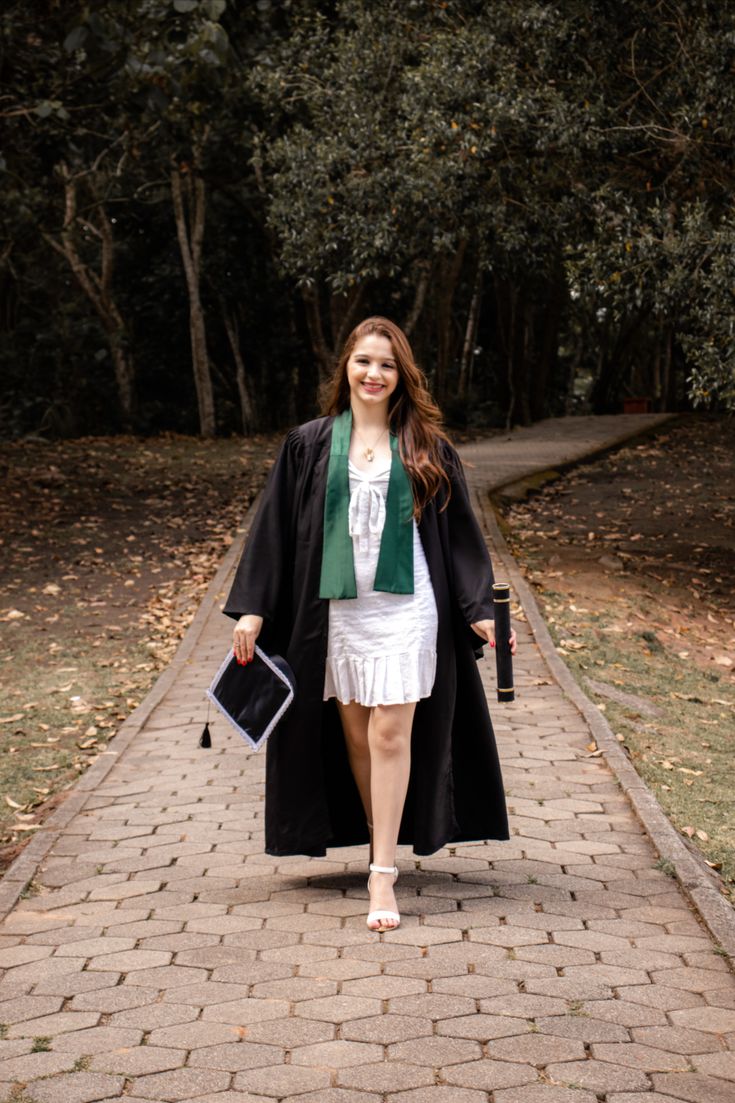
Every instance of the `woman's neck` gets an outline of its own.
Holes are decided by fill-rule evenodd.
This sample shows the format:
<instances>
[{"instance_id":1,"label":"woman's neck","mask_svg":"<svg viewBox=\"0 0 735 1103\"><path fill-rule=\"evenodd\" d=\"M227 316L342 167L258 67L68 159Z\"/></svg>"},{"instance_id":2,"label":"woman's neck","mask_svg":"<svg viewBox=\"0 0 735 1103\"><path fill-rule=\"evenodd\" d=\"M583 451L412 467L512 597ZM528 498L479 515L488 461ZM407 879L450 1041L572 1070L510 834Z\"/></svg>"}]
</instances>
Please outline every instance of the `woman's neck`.
<instances>
[{"instance_id":1,"label":"woman's neck","mask_svg":"<svg viewBox=\"0 0 735 1103\"><path fill-rule=\"evenodd\" d=\"M389 423L387 408L370 408L366 409L362 408L355 409L355 405L351 405L353 424L358 431L377 432L385 430Z\"/></svg>"}]
</instances>

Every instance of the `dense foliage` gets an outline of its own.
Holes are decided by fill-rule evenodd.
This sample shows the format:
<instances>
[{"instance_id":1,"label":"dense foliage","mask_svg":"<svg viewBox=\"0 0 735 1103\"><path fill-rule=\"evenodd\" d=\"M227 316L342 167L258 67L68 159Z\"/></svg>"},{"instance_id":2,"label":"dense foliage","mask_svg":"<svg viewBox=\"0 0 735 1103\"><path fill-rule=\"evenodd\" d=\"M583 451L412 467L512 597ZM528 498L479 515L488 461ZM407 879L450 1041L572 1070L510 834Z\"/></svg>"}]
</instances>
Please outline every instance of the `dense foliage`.
<instances>
[{"instance_id":1,"label":"dense foliage","mask_svg":"<svg viewBox=\"0 0 735 1103\"><path fill-rule=\"evenodd\" d=\"M0 408L3 434L65 435L120 430L250 431L307 417L318 409L317 391L350 327L367 313L384 312L404 325L450 419L461 424L508 424L580 409L618 411L626 397L645 397L659 410L694 403L735 407L732 268L735 234L732 212L735 20L716 0L538 0L375 0L288 0L250 4L221 0L102 0L94 5L37 0L9 0L0 16L0 112L5 128L0 167Z\"/></svg>"}]
</instances>

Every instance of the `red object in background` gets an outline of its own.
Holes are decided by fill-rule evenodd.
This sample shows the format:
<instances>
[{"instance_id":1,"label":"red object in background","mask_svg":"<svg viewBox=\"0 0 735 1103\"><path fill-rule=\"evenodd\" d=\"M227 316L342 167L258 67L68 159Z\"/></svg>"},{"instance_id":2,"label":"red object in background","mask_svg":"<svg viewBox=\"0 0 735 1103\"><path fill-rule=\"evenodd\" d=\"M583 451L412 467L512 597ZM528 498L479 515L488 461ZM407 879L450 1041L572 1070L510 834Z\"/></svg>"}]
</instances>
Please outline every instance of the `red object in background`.
<instances>
[{"instance_id":1,"label":"red object in background","mask_svg":"<svg viewBox=\"0 0 735 1103\"><path fill-rule=\"evenodd\" d=\"M643 396L638 398L623 398L623 411L625 414L646 413L651 412L651 399Z\"/></svg>"}]
</instances>

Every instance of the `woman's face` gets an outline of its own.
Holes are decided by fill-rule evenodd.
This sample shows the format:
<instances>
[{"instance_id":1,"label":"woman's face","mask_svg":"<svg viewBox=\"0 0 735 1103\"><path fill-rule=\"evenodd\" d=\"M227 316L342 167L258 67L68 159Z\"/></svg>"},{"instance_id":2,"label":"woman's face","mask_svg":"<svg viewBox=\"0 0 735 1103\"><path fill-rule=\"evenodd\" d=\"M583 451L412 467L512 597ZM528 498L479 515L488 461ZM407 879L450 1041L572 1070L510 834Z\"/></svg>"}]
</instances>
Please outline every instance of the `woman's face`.
<instances>
[{"instance_id":1,"label":"woman's face","mask_svg":"<svg viewBox=\"0 0 735 1103\"><path fill-rule=\"evenodd\" d=\"M390 395L395 391L399 381L399 371L390 340L384 336L376 334L371 334L358 339L347 363L347 377L350 389L353 409L383 408L387 414Z\"/></svg>"}]
</instances>

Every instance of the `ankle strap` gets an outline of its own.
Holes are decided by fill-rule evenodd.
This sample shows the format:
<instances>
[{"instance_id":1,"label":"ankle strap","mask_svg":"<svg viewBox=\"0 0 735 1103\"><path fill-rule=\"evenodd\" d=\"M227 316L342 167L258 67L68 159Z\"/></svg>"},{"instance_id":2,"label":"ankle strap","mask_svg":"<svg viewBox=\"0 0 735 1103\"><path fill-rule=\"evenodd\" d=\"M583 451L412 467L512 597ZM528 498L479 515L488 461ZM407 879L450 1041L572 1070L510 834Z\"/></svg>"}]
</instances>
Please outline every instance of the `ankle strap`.
<instances>
[{"instance_id":1,"label":"ankle strap","mask_svg":"<svg viewBox=\"0 0 735 1103\"><path fill-rule=\"evenodd\" d=\"M398 871L396 866L388 867L379 866L370 862L369 866L369 870L373 872L397 874Z\"/></svg>"}]
</instances>

